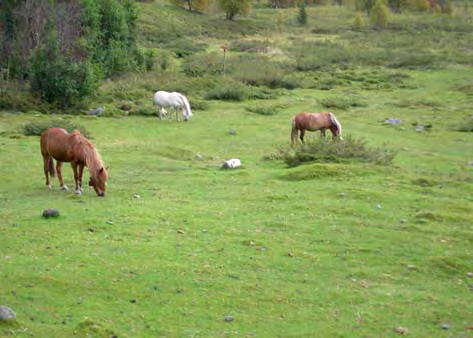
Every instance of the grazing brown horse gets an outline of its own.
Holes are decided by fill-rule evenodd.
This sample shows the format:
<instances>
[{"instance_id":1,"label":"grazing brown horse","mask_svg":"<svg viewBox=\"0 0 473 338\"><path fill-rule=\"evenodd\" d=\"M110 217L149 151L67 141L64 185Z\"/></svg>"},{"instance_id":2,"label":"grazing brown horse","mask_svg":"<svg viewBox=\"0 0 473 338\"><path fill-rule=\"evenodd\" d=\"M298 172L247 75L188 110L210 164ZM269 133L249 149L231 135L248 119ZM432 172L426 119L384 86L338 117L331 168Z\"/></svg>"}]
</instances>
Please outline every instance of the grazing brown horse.
<instances>
[{"instance_id":1,"label":"grazing brown horse","mask_svg":"<svg viewBox=\"0 0 473 338\"><path fill-rule=\"evenodd\" d=\"M82 193L82 178L84 166L88 167L90 174L89 186L93 187L98 196L105 197L107 175L107 171L98 152L90 141L86 138L77 130L70 133L61 128L49 128L42 133L40 141L42 154L44 163L44 172L46 180L46 186L51 189L49 174L53 177L57 174L60 184L60 188L64 190L68 189L63 180L62 173L62 166L63 162L70 162L73 170L75 183L75 193L79 195ZM58 162L54 168L54 158Z\"/></svg>"},{"instance_id":2,"label":"grazing brown horse","mask_svg":"<svg viewBox=\"0 0 473 338\"><path fill-rule=\"evenodd\" d=\"M291 141L291 145L293 148L300 130L300 139L303 144L304 140L305 131L314 131L321 130L321 136L325 138L326 134L326 129L329 129L332 133L334 140L338 139L342 140L342 126L336 118L334 114L329 112L311 113L305 112L301 112L294 116L292 120Z\"/></svg>"}]
</instances>

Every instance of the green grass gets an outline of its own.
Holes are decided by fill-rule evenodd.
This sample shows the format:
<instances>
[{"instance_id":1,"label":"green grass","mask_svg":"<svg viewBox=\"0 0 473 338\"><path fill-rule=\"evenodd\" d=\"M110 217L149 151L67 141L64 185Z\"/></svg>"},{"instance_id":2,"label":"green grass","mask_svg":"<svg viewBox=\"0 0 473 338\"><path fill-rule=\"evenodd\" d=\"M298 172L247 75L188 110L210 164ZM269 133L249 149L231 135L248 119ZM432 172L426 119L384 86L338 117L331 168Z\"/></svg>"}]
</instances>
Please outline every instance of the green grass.
<instances>
[{"instance_id":1,"label":"green grass","mask_svg":"<svg viewBox=\"0 0 473 338\"><path fill-rule=\"evenodd\" d=\"M437 336L442 323L451 324L450 335L465 336L471 320L467 272L471 272L471 224L473 176L466 162L472 158L472 134L449 131L447 121L440 119L430 133L417 133L407 124L400 129L378 123L387 114L400 117L404 108L355 110L338 115L347 134L366 138L372 146L386 144L399 151L392 166L383 167L360 164L312 165L289 169L282 162L263 159L280 146L289 146L289 120L300 106L268 116L251 113L238 103L220 103L185 124L142 117L106 118L71 116L70 120L87 128L110 170L107 197L100 199L89 189L80 198L69 192L45 190L37 136L24 137L17 131L32 116L4 114L0 118L2 167L1 192L2 302L17 311L17 326L1 328L5 334L44 336L138 336L149 337L254 335L259 336L337 336L394 335L393 327L406 326L414 336ZM219 171L218 164L231 157L241 157L243 168L232 171ZM62 215L56 219L42 219L41 214L45 208L58 208ZM435 90L431 75L418 73L414 77L424 80L426 93ZM290 102L295 93L302 97L301 107L314 100L305 92L295 92L280 100ZM365 94L370 107L384 104L381 98ZM422 109L409 113L411 119L423 117ZM72 173L65 166L66 181L71 185ZM225 322L225 316L233 316L233 322ZM446 72L443 76L462 76Z\"/></svg>"},{"instance_id":2,"label":"green grass","mask_svg":"<svg viewBox=\"0 0 473 338\"><path fill-rule=\"evenodd\" d=\"M49 115L0 112L0 305L8 305L18 314L15 324L0 323L0 336L41 337L394 337L396 326L406 327L411 337L468 337L473 326L471 305L473 178L473 133L454 130L471 115L472 96L466 88L471 81L471 59L456 63L460 40L449 40L447 31L441 40L453 44L449 67L391 69L371 60L354 67L300 73L307 85L293 90L279 89L262 101L226 102L203 99L208 88L218 88L218 78L190 79L177 72L180 60L175 58L173 68L138 75L132 74L106 82L89 106L105 106L112 116L102 117L72 115L62 116L68 124L86 128L110 172L106 198L98 198L89 187L79 198L73 191L59 191L56 179L51 192L45 188L38 136L23 136L23 127L33 121L47 122ZM365 140L370 147L385 147L397 152L392 164L382 166L363 163L307 163L291 169L274 154L290 147L290 119L296 112L326 110L327 103L343 126L345 136ZM154 2L140 4L141 44L151 48L171 26L183 35L185 18L197 24L192 41L206 43L209 50L228 38L237 40L241 32L251 36L273 13L265 9L217 29L218 17L210 19ZM191 102L204 102L205 110L194 110L195 116L186 123L135 115L121 116L116 107L124 103L152 115L151 96L164 82L175 90L188 89ZM329 36L344 42L351 17L348 11L324 6L311 24L315 29L307 40ZM290 26L290 15L282 35L270 43L283 46L300 36L300 28ZM220 163L234 157L242 159L241 169L219 170ZM57 218L42 218L42 211L54 207L62 214ZM65 183L72 187L72 171L67 163L64 167ZM415 124L432 124L430 131L415 132ZM153 20L156 5L166 21ZM400 118L401 125L385 124L387 118ZM366 32L365 48L379 48L369 43L371 32ZM400 37L396 46L413 47ZM307 133L307 140L319 138L319 133ZM150 37L159 26L161 36ZM442 330L441 324L451 325L448 331ZM201 27L209 29L204 39Z\"/></svg>"}]
</instances>

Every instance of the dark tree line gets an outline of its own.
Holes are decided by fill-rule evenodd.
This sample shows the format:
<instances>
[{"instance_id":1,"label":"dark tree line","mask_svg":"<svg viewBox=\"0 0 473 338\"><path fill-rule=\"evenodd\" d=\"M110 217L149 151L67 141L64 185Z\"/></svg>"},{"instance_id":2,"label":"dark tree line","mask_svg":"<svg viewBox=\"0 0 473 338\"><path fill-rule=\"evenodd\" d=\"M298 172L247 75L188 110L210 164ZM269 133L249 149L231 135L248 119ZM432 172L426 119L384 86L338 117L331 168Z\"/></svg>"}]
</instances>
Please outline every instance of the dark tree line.
<instances>
[{"instance_id":1,"label":"dark tree line","mask_svg":"<svg viewBox=\"0 0 473 338\"><path fill-rule=\"evenodd\" d=\"M131 69L143 67L145 59L136 46L136 13L134 1L130 0L1 0L0 5L0 66L2 70L7 70L11 79L30 84L32 92L46 102L55 103L64 108L82 99L97 89L100 79Z\"/></svg>"}]
</instances>

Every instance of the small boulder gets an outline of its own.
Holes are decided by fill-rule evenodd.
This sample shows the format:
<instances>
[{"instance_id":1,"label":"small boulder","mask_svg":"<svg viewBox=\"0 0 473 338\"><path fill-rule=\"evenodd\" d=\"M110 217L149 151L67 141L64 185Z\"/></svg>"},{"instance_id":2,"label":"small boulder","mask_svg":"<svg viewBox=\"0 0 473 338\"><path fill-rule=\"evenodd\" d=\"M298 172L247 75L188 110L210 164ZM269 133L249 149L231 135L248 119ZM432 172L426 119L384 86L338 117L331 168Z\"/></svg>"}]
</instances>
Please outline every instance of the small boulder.
<instances>
[{"instance_id":1,"label":"small boulder","mask_svg":"<svg viewBox=\"0 0 473 338\"><path fill-rule=\"evenodd\" d=\"M60 214L60 212L56 209L48 208L43 211L42 216L46 218L54 217L58 217Z\"/></svg>"},{"instance_id":2,"label":"small boulder","mask_svg":"<svg viewBox=\"0 0 473 338\"><path fill-rule=\"evenodd\" d=\"M226 161L221 164L220 168L223 169L228 169L241 167L241 162L239 159L235 158Z\"/></svg>"},{"instance_id":3,"label":"small boulder","mask_svg":"<svg viewBox=\"0 0 473 338\"><path fill-rule=\"evenodd\" d=\"M14 311L10 308L6 306L0 306L0 321L7 321L14 320L16 319L16 315Z\"/></svg>"}]
</instances>

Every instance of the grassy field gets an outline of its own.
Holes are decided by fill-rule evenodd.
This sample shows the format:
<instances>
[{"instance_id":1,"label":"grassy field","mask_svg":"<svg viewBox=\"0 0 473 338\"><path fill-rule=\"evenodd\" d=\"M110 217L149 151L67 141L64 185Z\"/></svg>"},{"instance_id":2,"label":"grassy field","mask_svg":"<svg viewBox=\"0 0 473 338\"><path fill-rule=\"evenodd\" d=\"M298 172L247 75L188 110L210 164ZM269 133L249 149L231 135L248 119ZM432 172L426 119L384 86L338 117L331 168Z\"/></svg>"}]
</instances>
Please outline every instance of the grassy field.
<instances>
[{"instance_id":1,"label":"grassy field","mask_svg":"<svg viewBox=\"0 0 473 338\"><path fill-rule=\"evenodd\" d=\"M195 116L186 123L135 115L103 117L64 115L58 118L86 127L109 169L107 196L99 199L91 189L76 197L73 191L60 191L56 180L52 191L45 190L38 136L23 136L22 127L28 122L50 120L47 114L0 112L0 259L0 305L8 305L18 314L14 323L0 323L0 336L38 337L395 337L400 326L412 337L468 337L472 335L473 236L471 221L473 206L473 133L455 130L472 114L471 65L456 63L449 66L424 69L387 70L377 66L356 68L350 76L374 77L374 81L387 74L403 72L403 85L374 88L352 82L329 90L313 88L281 89L273 99L230 102L207 100L208 108L194 111ZM267 159L290 145L290 117L301 110L325 110L321 102L348 98L364 105L332 109L344 127L345 136L365 140L369 146L389 149L398 152L392 164L383 166L363 163L309 163L290 169L283 161ZM128 76L105 84L93 103L100 103L101 98L119 105L122 99L112 95L135 84L141 89L131 98L136 106L150 106L152 75L147 73L133 83ZM285 107L273 115L254 114L247 109L261 104ZM220 163L234 157L242 159L242 169L219 170ZM55 207L62 214L57 218L43 219L42 210ZM251 24L270 15L264 10L248 19ZM72 186L72 171L67 164L64 170L67 185ZM414 124L433 125L429 130L417 132ZM384 123L389 117L402 120L398 126ZM191 101L205 101L199 94L192 94Z\"/></svg>"}]
</instances>

